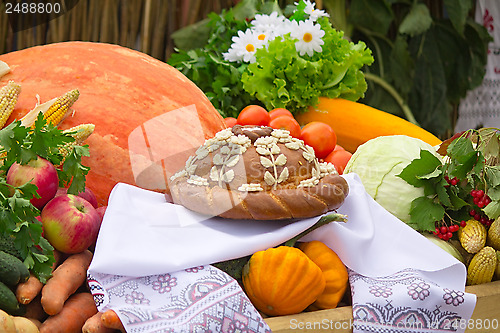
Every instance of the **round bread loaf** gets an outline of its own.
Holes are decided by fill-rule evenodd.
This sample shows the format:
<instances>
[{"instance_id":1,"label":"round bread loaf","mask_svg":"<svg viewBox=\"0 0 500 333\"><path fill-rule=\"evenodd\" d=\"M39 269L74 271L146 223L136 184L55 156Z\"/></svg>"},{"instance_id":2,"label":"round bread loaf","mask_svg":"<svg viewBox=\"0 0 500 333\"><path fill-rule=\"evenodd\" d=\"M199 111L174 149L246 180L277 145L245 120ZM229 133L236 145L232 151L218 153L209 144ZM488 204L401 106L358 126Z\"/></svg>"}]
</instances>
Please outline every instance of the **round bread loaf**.
<instances>
[{"instance_id":1,"label":"round bread loaf","mask_svg":"<svg viewBox=\"0 0 500 333\"><path fill-rule=\"evenodd\" d=\"M208 139L187 161L185 167L170 178L169 191L165 193L167 201L182 205L191 210L204 214L234 219L245 219L268 220L302 218L312 217L340 208L348 192L348 184L336 171L332 164L318 161L312 147L305 145L303 141L290 136L288 131L268 127L236 125L216 133L215 137Z\"/></svg>"}]
</instances>

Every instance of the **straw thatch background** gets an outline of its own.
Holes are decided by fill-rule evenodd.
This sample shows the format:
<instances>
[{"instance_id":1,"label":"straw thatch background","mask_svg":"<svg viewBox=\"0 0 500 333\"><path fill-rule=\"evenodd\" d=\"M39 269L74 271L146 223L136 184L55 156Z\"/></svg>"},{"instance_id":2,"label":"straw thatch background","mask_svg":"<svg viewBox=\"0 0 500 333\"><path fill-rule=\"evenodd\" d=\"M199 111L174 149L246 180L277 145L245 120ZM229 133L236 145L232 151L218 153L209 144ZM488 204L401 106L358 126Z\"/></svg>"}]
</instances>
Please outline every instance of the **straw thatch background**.
<instances>
[{"instance_id":1,"label":"straw thatch background","mask_svg":"<svg viewBox=\"0 0 500 333\"><path fill-rule=\"evenodd\" d=\"M239 0L79 0L76 6L63 15L44 24L14 33L9 24L4 2L0 0L0 54L37 45L74 40L101 42L117 44L141 51L161 60L166 60L173 50L173 43L170 35L180 28L204 19L211 12L221 13L222 9L230 7L236 4ZM293 3L293 1L278 1L282 4ZM318 7L322 1L316 1Z\"/></svg>"}]
</instances>

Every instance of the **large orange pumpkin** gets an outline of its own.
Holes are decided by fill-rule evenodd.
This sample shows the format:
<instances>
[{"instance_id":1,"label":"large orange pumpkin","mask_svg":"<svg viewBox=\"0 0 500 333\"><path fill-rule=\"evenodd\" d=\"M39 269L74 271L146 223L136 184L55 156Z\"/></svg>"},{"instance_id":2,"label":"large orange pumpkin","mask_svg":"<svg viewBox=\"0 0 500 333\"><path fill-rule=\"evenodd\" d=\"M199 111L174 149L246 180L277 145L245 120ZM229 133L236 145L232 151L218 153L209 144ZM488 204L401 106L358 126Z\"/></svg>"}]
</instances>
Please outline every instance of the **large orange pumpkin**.
<instances>
[{"instance_id":1,"label":"large orange pumpkin","mask_svg":"<svg viewBox=\"0 0 500 333\"><path fill-rule=\"evenodd\" d=\"M167 64L142 53L116 45L90 42L66 42L34 47L2 55L0 59L10 65L11 71L0 79L0 87L13 80L21 85L21 93L15 109L9 120L19 119L36 105L38 96L42 103L74 89L80 90L80 97L72 107L74 111L59 127L64 129L83 123L95 123L95 131L86 142L90 147L90 157L83 160L91 169L87 177L87 186L95 192L101 205L106 204L110 191L118 181L153 190L165 190L168 176L182 167L188 155L206 139L226 127L223 119L198 87L177 70Z\"/></svg>"}]
</instances>

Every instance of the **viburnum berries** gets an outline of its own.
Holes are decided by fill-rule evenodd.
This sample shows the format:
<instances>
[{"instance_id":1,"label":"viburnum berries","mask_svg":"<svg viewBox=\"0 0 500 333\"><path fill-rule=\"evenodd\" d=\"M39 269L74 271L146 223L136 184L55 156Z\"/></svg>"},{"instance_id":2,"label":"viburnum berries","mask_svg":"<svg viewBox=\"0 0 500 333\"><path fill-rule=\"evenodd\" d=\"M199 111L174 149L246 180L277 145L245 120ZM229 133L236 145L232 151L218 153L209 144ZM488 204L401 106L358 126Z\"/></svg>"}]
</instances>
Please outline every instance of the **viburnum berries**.
<instances>
[{"instance_id":1,"label":"viburnum berries","mask_svg":"<svg viewBox=\"0 0 500 333\"><path fill-rule=\"evenodd\" d=\"M493 223L494 219L489 219L486 215L481 214L481 210L485 207L490 203L491 203L491 199L483 190L479 189L474 189L469 193L473 198L473 202L479 209L475 210L475 209L470 210L469 215L482 224L488 227Z\"/></svg>"},{"instance_id":2,"label":"viburnum berries","mask_svg":"<svg viewBox=\"0 0 500 333\"><path fill-rule=\"evenodd\" d=\"M443 225L439 227L436 227L435 232L434 230L433 234L444 240L448 240L452 238L454 233L458 231L460 227L461 226L457 224L453 224L449 226L447 226ZM465 226L466 221L461 221L461 223L463 222Z\"/></svg>"}]
</instances>

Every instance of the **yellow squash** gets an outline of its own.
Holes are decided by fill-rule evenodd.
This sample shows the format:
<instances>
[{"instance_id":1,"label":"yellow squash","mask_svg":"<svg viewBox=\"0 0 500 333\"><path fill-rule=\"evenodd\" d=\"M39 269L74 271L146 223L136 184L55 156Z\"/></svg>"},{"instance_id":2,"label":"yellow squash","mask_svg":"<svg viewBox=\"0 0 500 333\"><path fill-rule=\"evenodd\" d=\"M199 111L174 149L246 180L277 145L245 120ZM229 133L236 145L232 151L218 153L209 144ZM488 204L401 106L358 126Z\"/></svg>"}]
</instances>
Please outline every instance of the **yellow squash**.
<instances>
[{"instance_id":1,"label":"yellow squash","mask_svg":"<svg viewBox=\"0 0 500 333\"><path fill-rule=\"evenodd\" d=\"M274 316L296 314L302 312L322 294L325 288L325 279L321 269L298 248L286 246L280 246L276 248L272 248L254 253L243 269L242 278L244 289L254 306L266 315Z\"/></svg>"},{"instance_id":2,"label":"yellow squash","mask_svg":"<svg viewBox=\"0 0 500 333\"><path fill-rule=\"evenodd\" d=\"M347 269L336 253L321 241L312 241L310 242L301 243L297 246L322 270L326 285L324 291L308 309L312 310L329 309L335 308L343 297L348 285L348 274Z\"/></svg>"},{"instance_id":3,"label":"yellow squash","mask_svg":"<svg viewBox=\"0 0 500 333\"><path fill-rule=\"evenodd\" d=\"M380 136L391 135L405 135L423 140L433 146L441 144L441 140L431 133L424 129L402 118L360 103L338 98L334 99L320 97L319 104L315 107L310 107L308 111L296 116L297 120L302 126L313 121L320 121L329 124L333 129L337 136L337 143L352 154L356 150L358 146L369 140Z\"/></svg>"}]
</instances>

